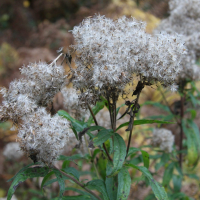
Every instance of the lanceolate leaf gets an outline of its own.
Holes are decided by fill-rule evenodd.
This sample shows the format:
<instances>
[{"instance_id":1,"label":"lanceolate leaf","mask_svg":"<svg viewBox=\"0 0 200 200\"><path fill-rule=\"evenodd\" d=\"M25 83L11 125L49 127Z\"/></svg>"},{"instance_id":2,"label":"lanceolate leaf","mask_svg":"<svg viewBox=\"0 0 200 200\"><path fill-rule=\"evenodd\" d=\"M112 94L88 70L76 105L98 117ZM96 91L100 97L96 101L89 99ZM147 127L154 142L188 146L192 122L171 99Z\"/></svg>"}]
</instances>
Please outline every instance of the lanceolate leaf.
<instances>
[{"instance_id":1,"label":"lanceolate leaf","mask_svg":"<svg viewBox=\"0 0 200 200\"><path fill-rule=\"evenodd\" d=\"M141 106L146 105L151 105L159 108L165 111L170 113L170 111L169 107L160 103L151 101L147 101Z\"/></svg>"},{"instance_id":2,"label":"lanceolate leaf","mask_svg":"<svg viewBox=\"0 0 200 200\"><path fill-rule=\"evenodd\" d=\"M171 178L172 180L174 167L174 162L171 163L166 167L163 178L163 186L168 186L170 182Z\"/></svg>"},{"instance_id":3,"label":"lanceolate leaf","mask_svg":"<svg viewBox=\"0 0 200 200\"><path fill-rule=\"evenodd\" d=\"M126 156L126 145L123 139L119 134L115 133L114 136L114 145L113 143L114 149L113 166L113 168L110 174L107 175L109 176L113 176L117 174L122 167Z\"/></svg>"},{"instance_id":4,"label":"lanceolate leaf","mask_svg":"<svg viewBox=\"0 0 200 200\"><path fill-rule=\"evenodd\" d=\"M18 173L15 177L9 189L7 197L7 200L10 200L12 197L16 189L19 185L21 183L25 181L26 179L31 178L38 177L42 177L46 176L47 173L48 175L49 169L48 167L34 166L36 167L28 168Z\"/></svg>"},{"instance_id":5,"label":"lanceolate leaf","mask_svg":"<svg viewBox=\"0 0 200 200\"><path fill-rule=\"evenodd\" d=\"M198 149L199 153L200 151L200 134L199 129L196 123L192 120L187 120L188 124L193 130L195 134L196 142Z\"/></svg>"},{"instance_id":6,"label":"lanceolate leaf","mask_svg":"<svg viewBox=\"0 0 200 200\"><path fill-rule=\"evenodd\" d=\"M142 172L144 176L148 179L150 185L154 193L156 198L158 199L156 200L169 200L166 192L162 185L155 181L150 173L146 167L138 166L131 164L127 164L124 166L132 167L136 169L137 169Z\"/></svg>"},{"instance_id":7,"label":"lanceolate leaf","mask_svg":"<svg viewBox=\"0 0 200 200\"><path fill-rule=\"evenodd\" d=\"M14 180L17 175L22 173L24 171L30 167L30 166L40 164L38 163L32 163L28 165L21 169L16 175L11 178L12 179L7 180L7 182L9 182L13 180Z\"/></svg>"},{"instance_id":8,"label":"lanceolate leaf","mask_svg":"<svg viewBox=\"0 0 200 200\"><path fill-rule=\"evenodd\" d=\"M89 129L90 127L89 131L92 131L106 129L104 127L100 126L90 126Z\"/></svg>"},{"instance_id":9,"label":"lanceolate leaf","mask_svg":"<svg viewBox=\"0 0 200 200\"><path fill-rule=\"evenodd\" d=\"M93 180L87 183L86 186L88 188L92 190L97 190L103 195L103 199L105 200L109 200L105 185L103 181L104 180L97 179L95 180Z\"/></svg>"},{"instance_id":10,"label":"lanceolate leaf","mask_svg":"<svg viewBox=\"0 0 200 200\"><path fill-rule=\"evenodd\" d=\"M71 167L68 167L61 170L68 174L70 174L76 178L78 180L79 180L80 172L79 174L79 170L78 172L75 168Z\"/></svg>"},{"instance_id":11,"label":"lanceolate leaf","mask_svg":"<svg viewBox=\"0 0 200 200\"><path fill-rule=\"evenodd\" d=\"M65 196L61 199L64 200L91 200L90 196L88 195L80 195L78 196Z\"/></svg>"},{"instance_id":12,"label":"lanceolate leaf","mask_svg":"<svg viewBox=\"0 0 200 200\"><path fill-rule=\"evenodd\" d=\"M115 179L116 178L118 177L114 176L116 177L112 176L114 177L106 177L106 182L105 180L106 188L109 198L109 200L116 200L117 196L117 190L116 183L117 183ZM106 174L107 174L111 173L109 172L112 171L112 165L110 161L108 161L106 170Z\"/></svg>"},{"instance_id":13,"label":"lanceolate leaf","mask_svg":"<svg viewBox=\"0 0 200 200\"><path fill-rule=\"evenodd\" d=\"M187 153L188 165L191 166L196 166L197 163L199 158L199 145L197 141L198 141L197 137L193 129L191 128L187 128L186 125L186 121L184 120L182 120L182 124L183 130L187 138L187 149L188 149Z\"/></svg>"},{"instance_id":14,"label":"lanceolate leaf","mask_svg":"<svg viewBox=\"0 0 200 200\"><path fill-rule=\"evenodd\" d=\"M43 179L41 185L41 189L43 189L44 185L50 178L54 173L53 171L49 172Z\"/></svg>"},{"instance_id":15,"label":"lanceolate leaf","mask_svg":"<svg viewBox=\"0 0 200 200\"><path fill-rule=\"evenodd\" d=\"M62 200L63 194L65 190L65 178L60 171L54 168L53 171L55 174L57 178L57 180L59 184L60 189L59 200Z\"/></svg>"},{"instance_id":16,"label":"lanceolate leaf","mask_svg":"<svg viewBox=\"0 0 200 200\"><path fill-rule=\"evenodd\" d=\"M104 130L99 131L99 132L96 137L93 138L93 144L96 146L98 146L102 144L106 141L114 134L112 130L102 129Z\"/></svg>"},{"instance_id":17,"label":"lanceolate leaf","mask_svg":"<svg viewBox=\"0 0 200 200\"><path fill-rule=\"evenodd\" d=\"M149 166L149 154L145 151L141 150L143 161L144 165L148 170Z\"/></svg>"},{"instance_id":18,"label":"lanceolate leaf","mask_svg":"<svg viewBox=\"0 0 200 200\"><path fill-rule=\"evenodd\" d=\"M87 123L80 121L77 120L70 116L67 112L63 110L59 110L58 113L59 115L69 120L69 122L70 120L73 128L74 130L75 128L76 132L80 132L84 130L83 129L88 127L87 124Z\"/></svg>"},{"instance_id":19,"label":"lanceolate leaf","mask_svg":"<svg viewBox=\"0 0 200 200\"><path fill-rule=\"evenodd\" d=\"M150 124L154 123L167 124L171 124L175 122L162 121L158 120L157 120L141 119L143 120L134 120L134 126L137 125ZM116 131L122 128L123 127L130 125L129 124L129 122L126 122L122 124L116 129Z\"/></svg>"},{"instance_id":20,"label":"lanceolate leaf","mask_svg":"<svg viewBox=\"0 0 200 200\"><path fill-rule=\"evenodd\" d=\"M149 154L145 151L138 148L132 147L129 149L128 155L127 153L127 157L134 153L137 153L135 152L140 151L142 154L143 162L145 167L148 168L149 166Z\"/></svg>"},{"instance_id":21,"label":"lanceolate leaf","mask_svg":"<svg viewBox=\"0 0 200 200\"><path fill-rule=\"evenodd\" d=\"M75 188L69 187L68 187L64 189L66 190L64 191L68 191L71 190L80 194L90 196L90 200L99 200L91 194L86 192L86 191ZM83 200L84 200L84 199L83 198Z\"/></svg>"},{"instance_id":22,"label":"lanceolate leaf","mask_svg":"<svg viewBox=\"0 0 200 200\"><path fill-rule=\"evenodd\" d=\"M127 200L128 196L129 196L131 183L131 178L129 173L127 169L126 168L122 168L118 174L118 185L117 200Z\"/></svg>"},{"instance_id":23,"label":"lanceolate leaf","mask_svg":"<svg viewBox=\"0 0 200 200\"><path fill-rule=\"evenodd\" d=\"M91 200L90 196L88 195L80 195L76 196L63 196L62 200ZM50 199L53 200L59 200L59 198L52 198L54 199Z\"/></svg>"},{"instance_id":24,"label":"lanceolate leaf","mask_svg":"<svg viewBox=\"0 0 200 200\"><path fill-rule=\"evenodd\" d=\"M58 159L59 160L64 160L73 161L79 159L85 159L85 157L80 154L76 154L71 156L60 155Z\"/></svg>"}]
</instances>

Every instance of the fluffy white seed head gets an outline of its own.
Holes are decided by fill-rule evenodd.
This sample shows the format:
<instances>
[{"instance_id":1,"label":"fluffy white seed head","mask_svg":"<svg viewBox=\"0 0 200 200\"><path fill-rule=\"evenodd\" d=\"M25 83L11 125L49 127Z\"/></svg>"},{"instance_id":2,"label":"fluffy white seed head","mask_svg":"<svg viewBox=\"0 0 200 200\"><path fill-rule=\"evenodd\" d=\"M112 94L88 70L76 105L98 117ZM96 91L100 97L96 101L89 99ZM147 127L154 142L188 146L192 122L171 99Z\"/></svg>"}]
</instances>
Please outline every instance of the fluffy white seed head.
<instances>
[{"instance_id":1,"label":"fluffy white seed head","mask_svg":"<svg viewBox=\"0 0 200 200\"><path fill-rule=\"evenodd\" d=\"M37 64L31 64L26 67L20 68L21 74L25 75L25 77L21 79L12 81L10 84L9 89L1 88L0 93L2 94L3 98L2 106L0 106L1 115L0 118L4 118L2 119L5 120L11 119L14 123L18 123L19 119L23 116L33 112L37 109L38 106L47 106L52 100L56 93L60 91L63 86L64 86L65 80L64 70L62 66L57 66L54 64L48 65L45 63L39 63Z\"/></svg>"},{"instance_id":2,"label":"fluffy white seed head","mask_svg":"<svg viewBox=\"0 0 200 200\"><path fill-rule=\"evenodd\" d=\"M69 122L65 119L57 115L51 117L44 108L39 108L35 113L31 114L28 118L24 117L23 119L23 123L19 130L18 136L18 140L20 144L21 149L34 161L38 161L44 163L48 165L52 165L64 147L68 139L69 134L71 134L69 127Z\"/></svg>"},{"instance_id":3,"label":"fluffy white seed head","mask_svg":"<svg viewBox=\"0 0 200 200\"><path fill-rule=\"evenodd\" d=\"M80 25L75 27L72 31L76 43L73 47L76 51L76 57L75 62L77 67L74 74L73 81L74 86L84 92L88 95L92 94L101 95L109 88L114 88L123 93L125 85L131 82L133 75L140 77L145 80L152 82L160 81L163 85L168 86L172 85L176 76L178 75L180 71L179 66L181 58L186 51L180 38L178 35L174 36L159 34L153 37L145 32L145 23L135 20L137 19L123 17L115 21L102 16L93 16L95 17L85 19Z\"/></svg>"},{"instance_id":4,"label":"fluffy white seed head","mask_svg":"<svg viewBox=\"0 0 200 200\"><path fill-rule=\"evenodd\" d=\"M7 159L11 160L15 160L20 159L23 155L23 153L20 149L19 143L15 142L11 142L7 144L4 149L3 154Z\"/></svg>"},{"instance_id":5,"label":"fluffy white seed head","mask_svg":"<svg viewBox=\"0 0 200 200\"><path fill-rule=\"evenodd\" d=\"M44 108L49 104L56 93L61 90L65 82L64 68L56 65L56 62L53 63L49 65L45 63L30 64L26 67L21 68L21 72L25 77L21 79L11 82L8 90L4 88L0 90L3 97L2 107L0 105L0 120L6 120L11 119L14 123L18 125L19 132L18 135L18 139L21 148L34 162L38 161L51 166L63 148L67 141L70 133L69 124L67 120L57 115L52 117Z\"/></svg>"},{"instance_id":6,"label":"fluffy white seed head","mask_svg":"<svg viewBox=\"0 0 200 200\"><path fill-rule=\"evenodd\" d=\"M161 31L165 31L171 35L176 34L181 34L186 46L188 50L188 55L184 57L181 63L181 66L182 70L179 77L178 78L179 80L188 78L192 80L199 80L200 78L200 70L199 70L197 65L195 65L195 61L199 56L200 58L200 1L198 0L170 0L169 2L170 12L170 16L166 19L162 20L161 24L159 25L155 31L157 34Z\"/></svg>"},{"instance_id":7,"label":"fluffy white seed head","mask_svg":"<svg viewBox=\"0 0 200 200\"><path fill-rule=\"evenodd\" d=\"M169 153L173 151L172 150L174 142L174 136L171 131L163 128L159 128L161 129L154 129L153 134L152 140L151 143L152 141L152 146L157 147L161 148L160 149Z\"/></svg>"},{"instance_id":8,"label":"fluffy white seed head","mask_svg":"<svg viewBox=\"0 0 200 200\"><path fill-rule=\"evenodd\" d=\"M54 63L48 65L47 63L39 62L40 63L30 64L26 67L21 68L20 71L22 75L25 75L26 79L27 81L28 79L28 87L24 87L25 93L30 95L30 98L34 99L37 103L38 104L44 106L48 105L49 102L51 102L56 93L60 91L60 89L64 86L66 77L64 73L64 69L62 66L58 66Z\"/></svg>"},{"instance_id":9,"label":"fluffy white seed head","mask_svg":"<svg viewBox=\"0 0 200 200\"><path fill-rule=\"evenodd\" d=\"M64 87L61 91L61 92L63 96L63 103L64 107L70 115L74 117L75 119L82 120L84 117L84 119L88 119L90 115L90 113L88 109L85 109L81 108L81 107L78 94L76 90L74 88L70 88Z\"/></svg>"}]
</instances>

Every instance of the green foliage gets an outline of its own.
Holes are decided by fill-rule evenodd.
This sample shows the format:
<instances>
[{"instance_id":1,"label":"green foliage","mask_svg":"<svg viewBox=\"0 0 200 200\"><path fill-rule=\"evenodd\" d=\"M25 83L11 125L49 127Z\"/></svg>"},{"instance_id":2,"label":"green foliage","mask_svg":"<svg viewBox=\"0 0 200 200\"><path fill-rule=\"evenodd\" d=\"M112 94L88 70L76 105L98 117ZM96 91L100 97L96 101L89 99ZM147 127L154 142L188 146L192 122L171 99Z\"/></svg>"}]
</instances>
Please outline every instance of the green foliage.
<instances>
[{"instance_id":1,"label":"green foliage","mask_svg":"<svg viewBox=\"0 0 200 200\"><path fill-rule=\"evenodd\" d=\"M102 195L104 200L109 200L108 194L107 193L105 184L103 180L97 179L95 180L93 180L87 183L86 186L86 187L90 189L99 191Z\"/></svg>"},{"instance_id":2,"label":"green foliage","mask_svg":"<svg viewBox=\"0 0 200 200\"><path fill-rule=\"evenodd\" d=\"M117 200L126 200L130 192L131 180L130 174L129 173L127 169L126 168L122 168L118 174L118 187L117 196Z\"/></svg>"},{"instance_id":3,"label":"green foliage","mask_svg":"<svg viewBox=\"0 0 200 200\"><path fill-rule=\"evenodd\" d=\"M27 179L30 178L39 177L43 177L47 175L49 171L49 169L48 167L34 166L32 168L30 164L29 166L27 166L18 172L11 180L13 180L13 181L9 189L7 197L7 200L10 200L12 197L15 191L19 185L19 184L23 182Z\"/></svg>"},{"instance_id":4,"label":"green foliage","mask_svg":"<svg viewBox=\"0 0 200 200\"><path fill-rule=\"evenodd\" d=\"M104 129L100 131L99 131L97 135L93 138L93 142L94 146L98 146L102 144L108 140L114 133L113 134L113 130L110 130Z\"/></svg>"},{"instance_id":5,"label":"green foliage","mask_svg":"<svg viewBox=\"0 0 200 200\"><path fill-rule=\"evenodd\" d=\"M155 123L162 124L171 124L175 122L164 121L156 120L143 119L141 120L134 120L134 127L136 125L151 124ZM122 128L123 127L130 125L129 124L129 122L126 122L122 124L116 129L116 131Z\"/></svg>"},{"instance_id":6,"label":"green foliage","mask_svg":"<svg viewBox=\"0 0 200 200\"><path fill-rule=\"evenodd\" d=\"M119 134L115 133L113 137L114 143L113 141L114 148L113 146L114 151L113 162L113 166L109 172L108 172L107 176L115 176L119 171L122 167L126 156L126 145L123 139Z\"/></svg>"},{"instance_id":7,"label":"green foliage","mask_svg":"<svg viewBox=\"0 0 200 200\"><path fill-rule=\"evenodd\" d=\"M45 187L50 186L53 182L58 182L60 190L59 197L51 198L57 200L65 199L74 200L95 200L99 199L104 200L127 200L130 192L131 184L140 182L142 181L151 186L153 192L146 197L145 200L155 200L155 198L159 200L181 200L192 199L180 191L185 177L191 178L199 180L198 176L194 173L183 172L179 162L177 159L182 154L186 164L190 167L190 170L194 169L198 163L200 155L200 135L198 126L194 121L197 114L195 106L199 105L199 101L200 93L192 82L191 89L185 90L185 99L191 102L192 107L186 109L188 116L184 118L179 117L180 113L175 113L167 106L161 103L148 101L143 104L159 108L166 112L166 115L154 116L150 116L151 119L142 119L134 120L134 126L139 125L156 123L160 125L165 124L165 125L175 123L166 120L181 120L181 126L186 137L185 142L185 146L179 152L174 148L172 152L168 153L156 149L154 154L145 148L152 148L151 145L144 145L140 147L130 147L128 152L125 141L117 131L123 127L128 126L130 122L126 122L118 126L117 130L107 129L102 126L94 126L94 120L92 114L86 122L77 120L72 117L65 111L61 110L57 113L71 122L71 127L77 139L80 140L80 133L88 134L95 148L89 151L86 155L76 154L70 156L60 155L58 160L63 162L61 170L51 167L33 166L36 164L30 164L22 169L9 181L13 181L8 193L8 200L10 200L12 196L19 184L28 178L39 177L44 177L41 186L42 191L38 195L42 197L42 192ZM108 107L108 101L102 98L102 101L98 102L92 109L95 116L104 106ZM158 174L161 168L165 170L160 185L152 176ZM77 192L79 196L64 196L65 192L71 190ZM82 166L86 163L92 164L89 171L82 171ZM93 180L90 181L79 178L85 174L89 174ZM149 166L154 167L155 171L153 175L148 171ZM68 181L75 185L72 187L65 187ZM116 115L122 106L126 106L123 104L116 109ZM136 176L137 172L142 174L140 177ZM93 190L99 191L97 193L93 194ZM179 96L184 96L181 92ZM75 163L77 167L72 167ZM78 184L79 188L74 186Z\"/></svg>"},{"instance_id":8,"label":"green foliage","mask_svg":"<svg viewBox=\"0 0 200 200\"><path fill-rule=\"evenodd\" d=\"M138 166L136 166L132 164L126 164L127 167L131 167L136 169L142 172L145 177L147 178L152 189L156 198L159 200L168 200L168 199L167 192L166 194L164 187L163 189L162 185L155 181L150 173L146 167Z\"/></svg>"}]
</instances>

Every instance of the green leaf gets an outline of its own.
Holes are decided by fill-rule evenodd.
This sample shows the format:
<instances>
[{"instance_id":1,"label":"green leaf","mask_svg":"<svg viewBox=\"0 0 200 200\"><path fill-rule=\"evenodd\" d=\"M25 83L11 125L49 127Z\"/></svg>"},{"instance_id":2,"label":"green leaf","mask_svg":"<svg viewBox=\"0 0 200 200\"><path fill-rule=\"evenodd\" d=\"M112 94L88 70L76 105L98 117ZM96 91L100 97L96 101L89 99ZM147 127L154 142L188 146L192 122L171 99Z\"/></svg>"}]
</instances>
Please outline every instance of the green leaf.
<instances>
[{"instance_id":1,"label":"green leaf","mask_svg":"<svg viewBox=\"0 0 200 200\"><path fill-rule=\"evenodd\" d=\"M115 133L114 136L114 145L113 143L114 149L113 164L113 168L111 173L107 175L109 176L113 176L117 174L122 167L126 156L126 145L123 139L119 134Z\"/></svg>"},{"instance_id":2,"label":"green leaf","mask_svg":"<svg viewBox=\"0 0 200 200\"><path fill-rule=\"evenodd\" d=\"M7 200L10 200L12 197L16 189L19 185L21 183L25 181L26 179L31 178L38 177L42 177L47 176L45 175L49 172L49 168L47 167L36 166L31 168L26 168L25 170L18 172L18 173L15 177L8 191Z\"/></svg>"},{"instance_id":3,"label":"green leaf","mask_svg":"<svg viewBox=\"0 0 200 200\"><path fill-rule=\"evenodd\" d=\"M163 178L163 186L168 186L170 182L171 178L172 180L174 167L174 162L171 163L166 167Z\"/></svg>"},{"instance_id":4,"label":"green leaf","mask_svg":"<svg viewBox=\"0 0 200 200\"><path fill-rule=\"evenodd\" d=\"M189 92L188 94L194 107L196 107L197 103L197 100L194 95Z\"/></svg>"},{"instance_id":5,"label":"green leaf","mask_svg":"<svg viewBox=\"0 0 200 200\"><path fill-rule=\"evenodd\" d=\"M75 128L76 132L80 132L84 130L83 129L88 127L87 124L87 123L80 121L77 120L70 116L67 112L63 110L59 110L58 112L58 116L59 115L65 118L70 121L71 121L71 123L74 130Z\"/></svg>"},{"instance_id":6,"label":"green leaf","mask_svg":"<svg viewBox=\"0 0 200 200\"><path fill-rule=\"evenodd\" d=\"M91 197L88 195L79 195L77 196L64 196L63 195L62 200L91 200ZM59 198L52 198L54 199L50 199L53 200L59 200Z\"/></svg>"},{"instance_id":7,"label":"green leaf","mask_svg":"<svg viewBox=\"0 0 200 200\"><path fill-rule=\"evenodd\" d=\"M91 194L82 190L75 188L70 187L66 187L65 190L66 191L67 191L71 190L80 194L90 196L90 199L95 200L99 200Z\"/></svg>"},{"instance_id":8,"label":"green leaf","mask_svg":"<svg viewBox=\"0 0 200 200\"><path fill-rule=\"evenodd\" d=\"M73 128L71 128L72 130L75 135L75 136L78 141L78 134L75 128L71 127Z\"/></svg>"},{"instance_id":9,"label":"green leaf","mask_svg":"<svg viewBox=\"0 0 200 200\"><path fill-rule=\"evenodd\" d=\"M165 153L163 153L159 163L158 162L155 166L156 171L157 171L166 164L169 160L170 159L169 154Z\"/></svg>"},{"instance_id":10,"label":"green leaf","mask_svg":"<svg viewBox=\"0 0 200 200\"><path fill-rule=\"evenodd\" d=\"M93 180L87 183L86 186L88 188L92 190L97 190L103 195L103 199L105 200L109 200L105 185L103 180L97 179L95 180Z\"/></svg>"},{"instance_id":11,"label":"green leaf","mask_svg":"<svg viewBox=\"0 0 200 200\"><path fill-rule=\"evenodd\" d=\"M68 174L70 174L76 178L78 181L80 176L79 170L78 172L76 169L72 167L68 167L61 170Z\"/></svg>"},{"instance_id":12,"label":"green leaf","mask_svg":"<svg viewBox=\"0 0 200 200\"><path fill-rule=\"evenodd\" d=\"M187 148L188 150L187 155L188 165L191 166L195 167L198 162L199 158L199 145L197 141L198 141L197 136L194 131L193 129L189 128L186 127L186 121L184 120L182 120L182 127L185 134L187 138Z\"/></svg>"},{"instance_id":13,"label":"green leaf","mask_svg":"<svg viewBox=\"0 0 200 200\"><path fill-rule=\"evenodd\" d=\"M114 134L113 131L114 130L110 130L104 129L100 131L99 131L97 135L95 135L97 136L93 138L94 146L98 146L102 144L106 141Z\"/></svg>"},{"instance_id":14,"label":"green leaf","mask_svg":"<svg viewBox=\"0 0 200 200\"><path fill-rule=\"evenodd\" d=\"M149 154L145 151L138 148L132 147L131 146L127 155L127 157L134 153L137 153L135 152L140 151L142 154L143 162L145 167L148 168L149 166Z\"/></svg>"},{"instance_id":15,"label":"green leaf","mask_svg":"<svg viewBox=\"0 0 200 200\"><path fill-rule=\"evenodd\" d=\"M143 161L144 165L148 170L149 166L149 154L145 151L141 150Z\"/></svg>"},{"instance_id":16,"label":"green leaf","mask_svg":"<svg viewBox=\"0 0 200 200\"><path fill-rule=\"evenodd\" d=\"M131 147L130 146L129 151L127 155L127 158L133 154L134 154L138 151L140 151L140 149L139 148Z\"/></svg>"},{"instance_id":17,"label":"green leaf","mask_svg":"<svg viewBox=\"0 0 200 200\"><path fill-rule=\"evenodd\" d=\"M73 161L79 159L84 159L86 158L82 155L80 154L76 154L71 156L60 155L58 158L58 160L64 160Z\"/></svg>"},{"instance_id":18,"label":"green leaf","mask_svg":"<svg viewBox=\"0 0 200 200\"><path fill-rule=\"evenodd\" d=\"M61 199L64 200L91 200L91 197L88 195L80 195L78 196L65 196Z\"/></svg>"},{"instance_id":19,"label":"green leaf","mask_svg":"<svg viewBox=\"0 0 200 200\"><path fill-rule=\"evenodd\" d=\"M104 127L100 126L90 126L89 129L90 127L89 131L92 131L106 129Z\"/></svg>"},{"instance_id":20,"label":"green leaf","mask_svg":"<svg viewBox=\"0 0 200 200\"><path fill-rule=\"evenodd\" d=\"M196 139L196 144L198 148L199 153L200 151L200 135L199 128L196 123L192 120L188 119L187 121L188 125L192 128L195 134L195 139L196 137L195 141Z\"/></svg>"},{"instance_id":21,"label":"green leaf","mask_svg":"<svg viewBox=\"0 0 200 200\"><path fill-rule=\"evenodd\" d=\"M182 183L182 176L178 175L173 175L173 179L174 191L172 192L177 193L181 191Z\"/></svg>"},{"instance_id":22,"label":"green leaf","mask_svg":"<svg viewBox=\"0 0 200 200\"><path fill-rule=\"evenodd\" d=\"M167 121L171 121L174 117L174 115L173 114L170 114L166 115L160 115L148 116L148 119L156 120Z\"/></svg>"},{"instance_id":23,"label":"green leaf","mask_svg":"<svg viewBox=\"0 0 200 200\"><path fill-rule=\"evenodd\" d=\"M57 178L57 180L59 184L60 189L59 200L62 200L65 189L65 178L63 174L57 169L54 168L53 171L55 174Z\"/></svg>"},{"instance_id":24,"label":"green leaf","mask_svg":"<svg viewBox=\"0 0 200 200\"><path fill-rule=\"evenodd\" d=\"M196 116L197 112L195 109L187 109L187 111L189 111L191 115L191 119L194 120Z\"/></svg>"},{"instance_id":25,"label":"green leaf","mask_svg":"<svg viewBox=\"0 0 200 200\"><path fill-rule=\"evenodd\" d=\"M165 124L173 124L174 122L163 121L157 120L141 119L143 120L134 120L134 127L135 125L150 124L154 123ZM129 122L126 122L122 124L116 129L116 131L122 128L123 127L130 125L129 124Z\"/></svg>"},{"instance_id":26,"label":"green leaf","mask_svg":"<svg viewBox=\"0 0 200 200\"><path fill-rule=\"evenodd\" d=\"M155 195L158 200L168 200L168 198L167 194L165 190L162 186L162 185L155 181L150 173L146 167L138 166L131 164L127 164L124 166L132 167L136 169L137 169L143 173L148 180L151 187Z\"/></svg>"},{"instance_id":27,"label":"green leaf","mask_svg":"<svg viewBox=\"0 0 200 200\"><path fill-rule=\"evenodd\" d=\"M106 159L106 155L103 154L103 152L101 152L98 159L97 164L97 168L100 174L101 178L103 178L104 181L106 178L106 168L108 160Z\"/></svg>"},{"instance_id":28,"label":"green leaf","mask_svg":"<svg viewBox=\"0 0 200 200\"><path fill-rule=\"evenodd\" d=\"M16 175L11 178L12 179L7 180L7 182L9 182L15 179L16 176L24 171L30 167L30 166L40 164L38 163L32 163L28 165L21 169Z\"/></svg>"},{"instance_id":29,"label":"green leaf","mask_svg":"<svg viewBox=\"0 0 200 200\"><path fill-rule=\"evenodd\" d=\"M131 178L129 173L127 169L126 168L122 168L118 174L118 185L117 200L127 200L128 196L129 196L131 183Z\"/></svg>"},{"instance_id":30,"label":"green leaf","mask_svg":"<svg viewBox=\"0 0 200 200\"><path fill-rule=\"evenodd\" d=\"M109 198L109 200L116 200L117 196L117 191L116 182L118 182L114 179L118 177L106 177L106 182L105 180L106 188ZM112 172L112 165L110 161L108 161L106 169L106 174L107 176L110 172L111 170Z\"/></svg>"},{"instance_id":31,"label":"green leaf","mask_svg":"<svg viewBox=\"0 0 200 200\"><path fill-rule=\"evenodd\" d=\"M95 116L100 110L102 110L103 109L106 102L106 100L103 100L96 103L96 104L92 109L92 110ZM93 119L92 115L91 115L88 120L87 123L89 125L93 123Z\"/></svg>"},{"instance_id":32,"label":"green leaf","mask_svg":"<svg viewBox=\"0 0 200 200\"><path fill-rule=\"evenodd\" d=\"M45 176L44 177L41 184L41 189L43 190L44 185L54 173L52 170L51 172L50 172Z\"/></svg>"},{"instance_id":33,"label":"green leaf","mask_svg":"<svg viewBox=\"0 0 200 200\"><path fill-rule=\"evenodd\" d=\"M101 150L99 149L95 149L92 156L92 160L94 160L97 154L101 152Z\"/></svg>"},{"instance_id":34,"label":"green leaf","mask_svg":"<svg viewBox=\"0 0 200 200\"><path fill-rule=\"evenodd\" d=\"M44 183L43 188L47 186L52 184L53 183L58 181L56 177L55 179L53 179L49 180Z\"/></svg>"},{"instance_id":35,"label":"green leaf","mask_svg":"<svg viewBox=\"0 0 200 200\"><path fill-rule=\"evenodd\" d=\"M163 110L169 113L170 113L170 111L169 107L160 103L151 101L146 101L143 105L142 103L142 107L144 105L151 105Z\"/></svg>"}]
</instances>

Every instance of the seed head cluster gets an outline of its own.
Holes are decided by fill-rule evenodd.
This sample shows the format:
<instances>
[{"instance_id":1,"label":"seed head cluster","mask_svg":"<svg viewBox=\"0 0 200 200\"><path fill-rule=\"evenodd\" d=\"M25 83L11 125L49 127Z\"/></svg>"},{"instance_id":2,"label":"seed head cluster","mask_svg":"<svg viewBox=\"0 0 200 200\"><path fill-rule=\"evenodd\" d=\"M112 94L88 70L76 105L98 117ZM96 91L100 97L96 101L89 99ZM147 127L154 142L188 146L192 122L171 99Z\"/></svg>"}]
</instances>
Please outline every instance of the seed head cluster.
<instances>
[{"instance_id":1,"label":"seed head cluster","mask_svg":"<svg viewBox=\"0 0 200 200\"><path fill-rule=\"evenodd\" d=\"M200 57L200 1L198 0L170 0L169 3L170 12L170 16L166 19L164 19L155 31L155 34L159 32L164 31L171 35L176 34L181 34L186 46L188 50L188 55L182 60L181 64L182 68L182 72L180 74L180 79L188 78L192 80L196 80L200 79L200 70L198 70L198 66L196 65L195 64L196 59Z\"/></svg>"},{"instance_id":2,"label":"seed head cluster","mask_svg":"<svg viewBox=\"0 0 200 200\"><path fill-rule=\"evenodd\" d=\"M18 137L22 150L26 152L29 157L34 161L40 161L48 165L52 164L60 154L65 145L68 138L69 130L69 124L67 120L57 115L52 117L44 108L39 108L37 111L29 115L27 119L24 122L19 129Z\"/></svg>"},{"instance_id":3,"label":"seed head cluster","mask_svg":"<svg viewBox=\"0 0 200 200\"><path fill-rule=\"evenodd\" d=\"M172 150L174 142L174 136L170 130L162 128L158 129L154 129L153 134L152 141L152 145L155 147L159 147L160 149L169 153L173 151Z\"/></svg>"},{"instance_id":4,"label":"seed head cluster","mask_svg":"<svg viewBox=\"0 0 200 200\"><path fill-rule=\"evenodd\" d=\"M84 118L84 119L88 119L90 115L89 111L88 109L84 109L80 107L81 102L79 100L79 95L75 89L74 88L70 88L64 87L61 91L61 92L63 96L64 101L63 102L64 107L70 115L76 119L81 120Z\"/></svg>"},{"instance_id":5,"label":"seed head cluster","mask_svg":"<svg viewBox=\"0 0 200 200\"><path fill-rule=\"evenodd\" d=\"M95 17L85 19L80 25L75 27L72 31L76 43L73 47L76 52L76 57L75 62L77 67L74 74L73 85L88 96L95 93L98 95L102 95L103 91L109 88L115 88L120 91L123 91L126 84L131 82L134 74L142 79L152 83L159 81L165 86L174 88L173 84L180 71L179 65L182 58L186 51L180 36L178 35L174 35L158 34L153 37L145 32L145 23L132 18L123 17L117 20L109 19L103 16L93 16Z\"/></svg>"},{"instance_id":6,"label":"seed head cluster","mask_svg":"<svg viewBox=\"0 0 200 200\"><path fill-rule=\"evenodd\" d=\"M49 64L40 62L40 63L31 64L20 69L21 74L25 76L24 78L14 81L10 83L9 89L2 88L1 91L3 98L2 106L0 106L0 119L5 121L9 119L12 120L19 130L18 139L21 148L34 162L39 161L49 165L53 164L60 152L66 143L70 132L69 129L69 125L68 121L56 115L52 117L46 110L45 107L52 102L52 99L57 92L61 90L65 82L64 70L62 66L57 66L54 61L50 66Z\"/></svg>"}]
</instances>

